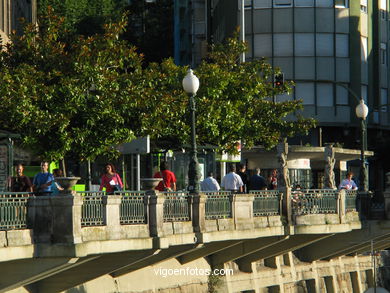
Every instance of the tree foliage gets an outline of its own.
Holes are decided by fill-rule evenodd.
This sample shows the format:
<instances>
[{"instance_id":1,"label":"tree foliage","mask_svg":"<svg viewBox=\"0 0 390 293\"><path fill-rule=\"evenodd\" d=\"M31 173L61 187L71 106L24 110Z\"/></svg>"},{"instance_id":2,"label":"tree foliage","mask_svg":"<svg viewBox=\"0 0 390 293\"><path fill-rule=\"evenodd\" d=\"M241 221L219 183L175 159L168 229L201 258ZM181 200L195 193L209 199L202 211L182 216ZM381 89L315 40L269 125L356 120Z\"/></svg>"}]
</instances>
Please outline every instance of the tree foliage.
<instances>
[{"instance_id":1,"label":"tree foliage","mask_svg":"<svg viewBox=\"0 0 390 293\"><path fill-rule=\"evenodd\" d=\"M23 36L12 35L12 41L0 55L0 122L4 129L20 133L25 144L47 159L60 159L70 153L81 159L93 159L99 154L115 153L113 146L139 136L150 135L153 139L170 142L169 148L181 147L190 142L190 127L188 111L188 98L182 89L181 82L188 67L176 66L171 58L158 63L143 64L143 56L137 52L136 48L120 38L126 26L125 15L119 23L111 23L104 26L104 33L86 37L69 32L63 24L65 18L57 17L50 8L48 13L40 19L39 28L33 25L27 25ZM213 47L208 57L199 66L195 72L200 80L200 88L196 97L198 142L216 145L222 150L233 151L236 142L240 140L250 147L257 143L271 148L283 137L305 132L314 126L314 121L293 115L302 108L301 101L272 102L270 97L290 90L288 83L276 90L272 85L273 68L262 59L240 64L237 59L246 46L235 37L228 40L226 44ZM289 114L291 119L284 119Z\"/></svg>"}]
</instances>

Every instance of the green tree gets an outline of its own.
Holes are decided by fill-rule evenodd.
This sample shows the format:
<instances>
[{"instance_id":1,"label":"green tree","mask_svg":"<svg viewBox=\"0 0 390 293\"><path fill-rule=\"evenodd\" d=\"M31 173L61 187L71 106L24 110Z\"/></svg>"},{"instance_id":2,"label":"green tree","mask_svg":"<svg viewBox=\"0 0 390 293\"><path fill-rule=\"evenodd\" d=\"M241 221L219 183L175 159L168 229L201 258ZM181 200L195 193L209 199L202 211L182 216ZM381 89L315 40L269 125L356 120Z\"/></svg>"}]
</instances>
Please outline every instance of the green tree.
<instances>
[{"instance_id":1,"label":"green tree","mask_svg":"<svg viewBox=\"0 0 390 293\"><path fill-rule=\"evenodd\" d=\"M117 154L113 146L139 136L149 135L159 141L167 141L170 148L180 147L190 142L190 133L188 111L188 98L182 89L181 82L188 68L175 65L171 58L159 63L154 63L144 66L142 58L135 48L120 38L126 26L125 15L119 23L112 23L104 26L104 33L87 37L69 32L63 24L65 18L57 17L50 8L48 13L40 19L39 29L34 25L27 25L23 36L12 35L12 41L0 55L0 122L4 129L20 133L24 143L43 157L49 159L62 159L69 153L80 159L93 159L100 154ZM218 146L221 150L234 151L236 142L240 140L250 147L257 143L271 148L283 137L306 131L315 125L313 120L294 115L302 108L301 101L272 102L269 97L291 90L288 83L280 88L273 88L271 81L274 69L262 59L240 64L237 59L246 46L235 37L228 40L226 44L213 47L208 57L196 70L201 86L197 96L197 130L199 143L208 143ZM289 113L292 119L285 119Z\"/></svg>"}]
</instances>

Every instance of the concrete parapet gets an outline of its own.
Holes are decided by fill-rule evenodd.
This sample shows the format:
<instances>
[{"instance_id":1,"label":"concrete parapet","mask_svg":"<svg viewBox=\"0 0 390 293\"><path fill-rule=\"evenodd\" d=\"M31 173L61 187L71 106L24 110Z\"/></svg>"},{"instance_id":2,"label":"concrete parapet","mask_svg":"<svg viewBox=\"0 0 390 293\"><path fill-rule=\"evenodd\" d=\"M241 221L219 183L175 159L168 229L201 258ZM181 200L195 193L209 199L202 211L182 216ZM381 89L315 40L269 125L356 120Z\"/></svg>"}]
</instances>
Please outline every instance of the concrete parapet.
<instances>
[{"instance_id":1,"label":"concrete parapet","mask_svg":"<svg viewBox=\"0 0 390 293\"><path fill-rule=\"evenodd\" d=\"M149 206L148 213L149 226L150 236L153 237L160 237L164 235L163 230L164 232L163 225L163 210L164 198L162 194L157 191L148 191L149 200L148 205Z\"/></svg>"},{"instance_id":2,"label":"concrete parapet","mask_svg":"<svg viewBox=\"0 0 390 293\"><path fill-rule=\"evenodd\" d=\"M198 194L193 194L192 197L192 203L191 207L192 207L191 211L193 230L195 232L203 232L206 230L205 209L206 195L202 193Z\"/></svg>"},{"instance_id":3,"label":"concrete parapet","mask_svg":"<svg viewBox=\"0 0 390 293\"><path fill-rule=\"evenodd\" d=\"M233 200L232 210L233 214L235 229L246 230L254 228L253 215L253 208L254 194L236 194Z\"/></svg>"}]
</instances>

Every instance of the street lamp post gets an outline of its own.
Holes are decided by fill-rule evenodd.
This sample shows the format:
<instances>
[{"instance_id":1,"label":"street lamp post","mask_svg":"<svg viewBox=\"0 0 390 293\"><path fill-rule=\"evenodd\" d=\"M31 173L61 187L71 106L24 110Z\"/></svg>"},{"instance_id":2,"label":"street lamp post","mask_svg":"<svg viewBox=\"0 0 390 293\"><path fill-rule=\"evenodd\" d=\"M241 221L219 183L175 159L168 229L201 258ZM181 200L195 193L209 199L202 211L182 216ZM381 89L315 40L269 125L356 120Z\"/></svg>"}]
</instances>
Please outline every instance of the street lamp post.
<instances>
[{"instance_id":1,"label":"street lamp post","mask_svg":"<svg viewBox=\"0 0 390 293\"><path fill-rule=\"evenodd\" d=\"M189 165L188 178L189 182L188 187L188 191L192 193L199 193L199 186L200 176L199 165L197 157L196 132L196 128L195 124L196 120L195 114L196 110L195 99L196 93L199 87L199 80L190 68L187 73L182 82L183 88L185 92L189 95L189 107L191 115L191 156Z\"/></svg>"},{"instance_id":2,"label":"street lamp post","mask_svg":"<svg viewBox=\"0 0 390 293\"><path fill-rule=\"evenodd\" d=\"M361 164L359 178L360 183L359 186L361 191L367 192L368 190L368 175L366 163L365 152L367 143L366 122L366 118L368 114L368 108L365 104L363 99L361 99L359 104L358 105L355 110L357 117L361 119Z\"/></svg>"}]
</instances>

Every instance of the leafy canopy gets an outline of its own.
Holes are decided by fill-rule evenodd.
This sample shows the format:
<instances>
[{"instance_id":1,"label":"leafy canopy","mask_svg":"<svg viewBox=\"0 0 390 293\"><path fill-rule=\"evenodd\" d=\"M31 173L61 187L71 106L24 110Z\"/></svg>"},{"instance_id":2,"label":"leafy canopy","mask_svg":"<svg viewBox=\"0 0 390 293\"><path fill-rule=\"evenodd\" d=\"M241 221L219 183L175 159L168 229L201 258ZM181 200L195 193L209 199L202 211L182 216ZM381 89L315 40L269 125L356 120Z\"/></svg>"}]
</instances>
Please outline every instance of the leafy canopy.
<instances>
[{"instance_id":1,"label":"leafy canopy","mask_svg":"<svg viewBox=\"0 0 390 293\"><path fill-rule=\"evenodd\" d=\"M120 37L126 27L126 15L117 23L110 23L104 26L104 33L86 37L70 31L63 25L64 18L56 16L50 8L47 14L40 19L39 28L33 25L27 25L23 36L13 35L11 43L0 54L0 122L4 129L20 133L25 144L47 159L61 159L70 154L80 159L92 159L101 154L115 154L113 146L139 136L149 135L156 140L169 142L168 148L182 147L190 142L190 127L188 111L188 98L182 89L181 82L188 68L175 65L171 58L158 63L144 64L143 56L137 53L136 48ZM237 141L241 140L248 147L258 143L271 148L283 137L305 132L315 125L314 120L294 116L303 107L300 100L274 103L270 97L290 90L289 83L275 89L270 81L274 70L263 59L240 64L237 59L246 46L234 36L225 44L212 47L209 55L195 71L200 80L200 88L196 97L197 109L197 126L198 143L216 145L222 150L233 151ZM287 115L292 116L290 120L285 119Z\"/></svg>"}]
</instances>

